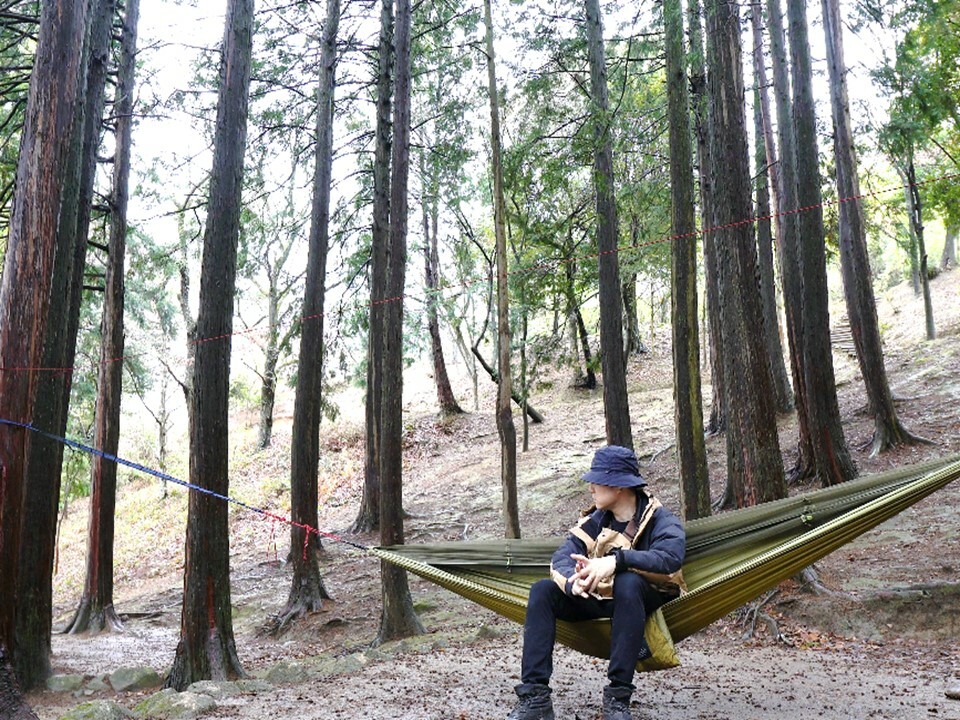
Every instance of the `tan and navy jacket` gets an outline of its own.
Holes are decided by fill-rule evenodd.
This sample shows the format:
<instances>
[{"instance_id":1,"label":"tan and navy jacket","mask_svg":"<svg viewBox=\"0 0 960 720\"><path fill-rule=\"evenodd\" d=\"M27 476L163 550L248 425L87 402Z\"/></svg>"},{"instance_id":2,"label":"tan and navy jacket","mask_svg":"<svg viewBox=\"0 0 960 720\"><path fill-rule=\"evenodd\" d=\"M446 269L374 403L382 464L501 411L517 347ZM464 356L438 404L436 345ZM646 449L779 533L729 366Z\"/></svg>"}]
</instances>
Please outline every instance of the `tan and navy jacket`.
<instances>
[{"instance_id":1,"label":"tan and navy jacket","mask_svg":"<svg viewBox=\"0 0 960 720\"><path fill-rule=\"evenodd\" d=\"M686 591L681 569L685 554L685 532L679 519L662 505L645 487L637 488L638 505L636 515L628 523L618 522L610 511L591 509L586 512L577 525L570 530L567 539L554 554L551 563L551 576L566 594L570 594L571 580L577 565L570 555L580 554L590 558L601 557L621 551L622 565L618 570L638 573L644 577L660 592L674 597ZM600 584L592 595L600 599L612 599L616 573L611 579Z\"/></svg>"}]
</instances>

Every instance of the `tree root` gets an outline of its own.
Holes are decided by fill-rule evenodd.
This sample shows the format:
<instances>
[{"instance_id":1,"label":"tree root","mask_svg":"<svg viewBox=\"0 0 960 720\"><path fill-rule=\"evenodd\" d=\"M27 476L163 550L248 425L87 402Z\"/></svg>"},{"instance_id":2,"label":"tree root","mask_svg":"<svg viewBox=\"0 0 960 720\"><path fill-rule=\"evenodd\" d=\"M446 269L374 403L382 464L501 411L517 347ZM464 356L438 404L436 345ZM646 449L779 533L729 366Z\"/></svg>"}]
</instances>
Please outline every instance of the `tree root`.
<instances>
[{"instance_id":1,"label":"tree root","mask_svg":"<svg viewBox=\"0 0 960 720\"><path fill-rule=\"evenodd\" d=\"M86 633L97 634L105 632L124 632L124 626L112 603L101 607L91 601L89 597L83 597L73 618L63 630L61 634L81 634Z\"/></svg>"},{"instance_id":2,"label":"tree root","mask_svg":"<svg viewBox=\"0 0 960 720\"><path fill-rule=\"evenodd\" d=\"M897 419L895 428L891 429L880 423L876 424L874 434L870 441L857 448L862 451L869 447L869 455L872 459L882 452L901 446L922 445L934 445L934 442L921 436L914 435Z\"/></svg>"},{"instance_id":3,"label":"tree root","mask_svg":"<svg viewBox=\"0 0 960 720\"><path fill-rule=\"evenodd\" d=\"M768 592L754 603L741 608L741 626L745 628L740 638L744 641L754 638L758 621L762 621L767 627L769 633L777 642L790 645L790 641L783 635L776 620L771 615L762 611L763 607L779 594L779 589L775 589Z\"/></svg>"},{"instance_id":4,"label":"tree root","mask_svg":"<svg viewBox=\"0 0 960 720\"><path fill-rule=\"evenodd\" d=\"M283 610L278 613L271 615L257 633L259 637L269 636L274 638L278 637L291 627L294 622L310 614L321 611L323 604L323 598L308 598L302 597L294 601L289 601Z\"/></svg>"},{"instance_id":5,"label":"tree root","mask_svg":"<svg viewBox=\"0 0 960 720\"><path fill-rule=\"evenodd\" d=\"M829 597L848 600L859 600L856 596L845 592L834 590L823 585L816 570L815 566L809 566L798 573L796 578L800 585L801 590L814 594L821 597Z\"/></svg>"}]
</instances>

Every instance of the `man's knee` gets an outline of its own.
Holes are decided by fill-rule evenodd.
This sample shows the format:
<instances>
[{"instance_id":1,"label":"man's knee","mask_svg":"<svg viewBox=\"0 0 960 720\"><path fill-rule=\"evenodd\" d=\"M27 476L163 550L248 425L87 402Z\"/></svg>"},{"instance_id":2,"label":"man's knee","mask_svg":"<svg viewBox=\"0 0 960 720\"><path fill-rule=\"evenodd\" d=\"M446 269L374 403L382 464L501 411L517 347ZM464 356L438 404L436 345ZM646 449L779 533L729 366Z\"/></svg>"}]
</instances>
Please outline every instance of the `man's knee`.
<instances>
[{"instance_id":1,"label":"man's knee","mask_svg":"<svg viewBox=\"0 0 960 720\"><path fill-rule=\"evenodd\" d=\"M531 586L528 601L528 606L552 606L558 594L562 595L562 592L553 580L549 579L544 579L538 581Z\"/></svg>"},{"instance_id":2,"label":"man's knee","mask_svg":"<svg viewBox=\"0 0 960 720\"><path fill-rule=\"evenodd\" d=\"M617 575L614 584L614 600L644 603L645 599L650 593L652 588L648 581L640 575L634 572L622 572Z\"/></svg>"}]
</instances>

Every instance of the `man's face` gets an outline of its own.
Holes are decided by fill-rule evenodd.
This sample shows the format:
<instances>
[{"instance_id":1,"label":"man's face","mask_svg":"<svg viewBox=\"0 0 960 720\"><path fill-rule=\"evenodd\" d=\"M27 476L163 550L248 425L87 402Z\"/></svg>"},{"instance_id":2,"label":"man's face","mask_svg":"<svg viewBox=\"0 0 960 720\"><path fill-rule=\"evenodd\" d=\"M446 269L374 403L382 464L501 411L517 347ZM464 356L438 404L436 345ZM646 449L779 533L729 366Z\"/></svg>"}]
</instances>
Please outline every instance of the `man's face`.
<instances>
[{"instance_id":1,"label":"man's face","mask_svg":"<svg viewBox=\"0 0 960 720\"><path fill-rule=\"evenodd\" d=\"M610 509L615 505L621 494L622 488L590 483L589 488L593 501L596 507L603 510Z\"/></svg>"}]
</instances>

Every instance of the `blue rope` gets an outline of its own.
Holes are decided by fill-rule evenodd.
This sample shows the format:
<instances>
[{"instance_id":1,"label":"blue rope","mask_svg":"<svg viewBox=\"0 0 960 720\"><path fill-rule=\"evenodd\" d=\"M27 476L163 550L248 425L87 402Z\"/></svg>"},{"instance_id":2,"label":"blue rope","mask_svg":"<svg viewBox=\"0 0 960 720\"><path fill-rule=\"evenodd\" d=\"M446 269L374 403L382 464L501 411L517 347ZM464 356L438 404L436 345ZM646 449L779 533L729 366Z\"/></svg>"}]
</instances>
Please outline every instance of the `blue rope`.
<instances>
[{"instance_id":1,"label":"blue rope","mask_svg":"<svg viewBox=\"0 0 960 720\"><path fill-rule=\"evenodd\" d=\"M293 522L293 521L237 499L183 480L168 474L106 452L80 442L56 435L36 427L31 424L0 418L0 425L25 429L76 450L111 461L154 477L241 507L249 511L302 528L308 533L314 533L367 552L368 547L333 534L320 531L319 529Z\"/></svg>"}]
</instances>

